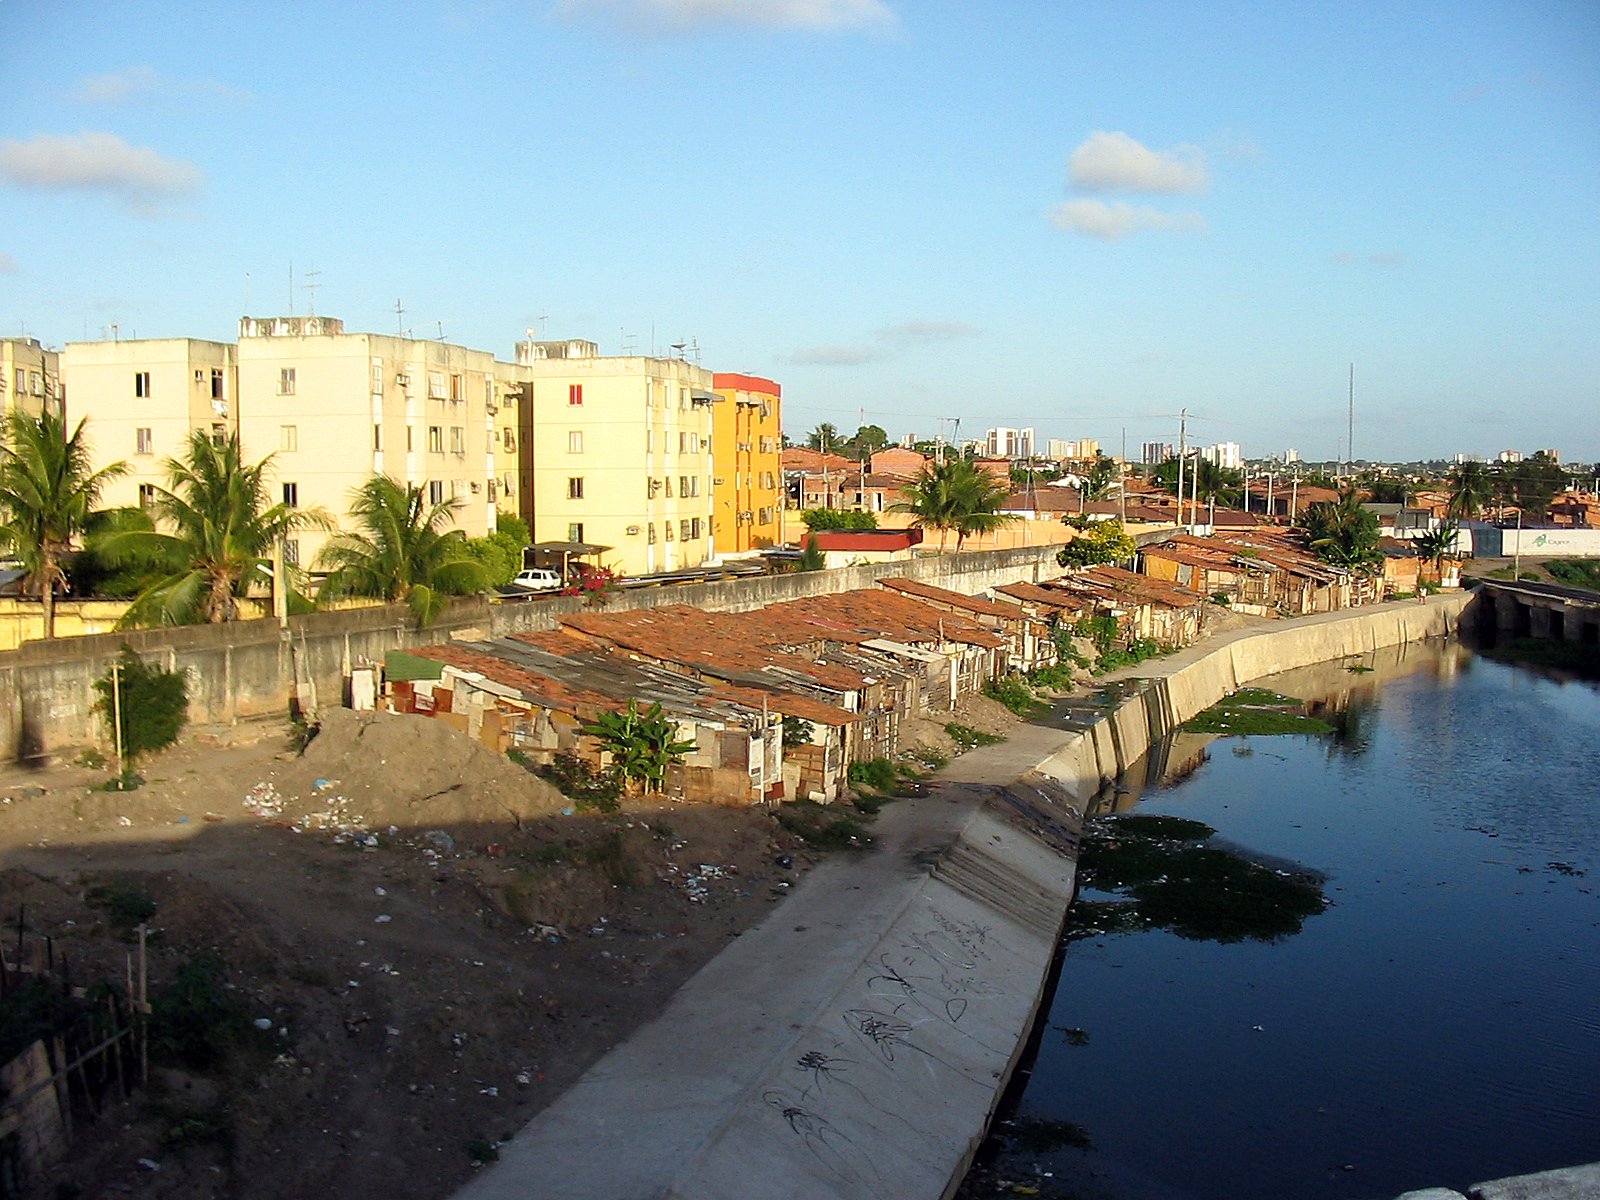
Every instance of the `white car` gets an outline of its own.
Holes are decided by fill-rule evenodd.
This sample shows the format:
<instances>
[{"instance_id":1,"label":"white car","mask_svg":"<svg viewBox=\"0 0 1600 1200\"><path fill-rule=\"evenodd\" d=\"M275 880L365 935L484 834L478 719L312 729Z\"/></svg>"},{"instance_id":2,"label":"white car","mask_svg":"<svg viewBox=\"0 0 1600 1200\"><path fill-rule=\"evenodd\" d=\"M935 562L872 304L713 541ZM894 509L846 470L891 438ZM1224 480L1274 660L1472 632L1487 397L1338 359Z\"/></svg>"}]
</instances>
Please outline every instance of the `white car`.
<instances>
[{"instance_id":1,"label":"white car","mask_svg":"<svg viewBox=\"0 0 1600 1200\"><path fill-rule=\"evenodd\" d=\"M517 574L511 581L511 585L529 590L539 591L556 590L564 585L559 573L546 569L525 569Z\"/></svg>"}]
</instances>

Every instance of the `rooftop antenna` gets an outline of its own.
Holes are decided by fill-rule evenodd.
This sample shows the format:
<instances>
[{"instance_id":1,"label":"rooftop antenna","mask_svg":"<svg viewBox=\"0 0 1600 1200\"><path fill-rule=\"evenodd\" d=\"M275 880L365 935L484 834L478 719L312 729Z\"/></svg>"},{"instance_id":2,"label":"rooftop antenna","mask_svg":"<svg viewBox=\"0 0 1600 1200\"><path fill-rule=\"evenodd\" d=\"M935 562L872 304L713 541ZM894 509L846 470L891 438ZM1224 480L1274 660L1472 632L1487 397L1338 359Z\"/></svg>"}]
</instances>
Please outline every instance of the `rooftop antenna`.
<instances>
[{"instance_id":1,"label":"rooftop antenna","mask_svg":"<svg viewBox=\"0 0 1600 1200\"><path fill-rule=\"evenodd\" d=\"M306 283L302 284L302 289L308 291L308 315L315 317L315 292L321 285L317 282L311 282L320 277L321 271L312 269L305 273Z\"/></svg>"},{"instance_id":2,"label":"rooftop antenna","mask_svg":"<svg viewBox=\"0 0 1600 1200\"><path fill-rule=\"evenodd\" d=\"M1349 466L1349 474L1353 479L1354 471L1353 440L1353 361L1349 368L1349 389L1348 412L1347 441L1347 455Z\"/></svg>"},{"instance_id":3,"label":"rooftop antenna","mask_svg":"<svg viewBox=\"0 0 1600 1200\"><path fill-rule=\"evenodd\" d=\"M671 344L671 349L676 352L676 355L680 360L684 358L684 352L688 344L687 342L679 341Z\"/></svg>"},{"instance_id":4,"label":"rooftop antenna","mask_svg":"<svg viewBox=\"0 0 1600 1200\"><path fill-rule=\"evenodd\" d=\"M437 320L436 324L438 332L437 340L443 342L445 339L442 320Z\"/></svg>"},{"instance_id":5,"label":"rooftop antenna","mask_svg":"<svg viewBox=\"0 0 1600 1200\"><path fill-rule=\"evenodd\" d=\"M693 356L696 365L700 365L700 348L697 336L690 339L689 349Z\"/></svg>"},{"instance_id":6,"label":"rooftop antenna","mask_svg":"<svg viewBox=\"0 0 1600 1200\"><path fill-rule=\"evenodd\" d=\"M404 310L400 299L397 298L394 309L397 315L397 335L403 337L405 332L403 326L403 318Z\"/></svg>"}]
</instances>

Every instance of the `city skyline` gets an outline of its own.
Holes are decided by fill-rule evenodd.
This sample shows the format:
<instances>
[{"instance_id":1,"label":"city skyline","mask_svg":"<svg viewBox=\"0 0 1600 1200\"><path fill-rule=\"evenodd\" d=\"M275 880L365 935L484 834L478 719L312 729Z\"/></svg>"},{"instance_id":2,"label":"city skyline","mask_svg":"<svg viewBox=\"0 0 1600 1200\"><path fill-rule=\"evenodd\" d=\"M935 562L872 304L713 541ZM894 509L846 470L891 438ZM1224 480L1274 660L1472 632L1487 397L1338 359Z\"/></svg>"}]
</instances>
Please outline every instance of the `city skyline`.
<instances>
[{"instance_id":1,"label":"city skyline","mask_svg":"<svg viewBox=\"0 0 1600 1200\"><path fill-rule=\"evenodd\" d=\"M792 439L821 422L935 436L938 417L962 417L962 434L1030 426L1047 439L1177 442L1177 411L1187 408L1191 443L1239 442L1253 458L1294 447L1311 460L1444 458L1556 447L1568 461L1600 459L1599 239L1591 207L1600 182L1600 15L1576 3L1470 4L1450 10L1448 26L1424 11L1193 9L1180 6L970 6L850 0L578 0L405 4L384 13L161 4L114 25L91 6L0 5L0 32L16 47L0 140L0 332L56 344L105 336L233 338L238 316L315 309L373 334L404 329L508 357L522 336L593 338L607 355L698 346L705 367L779 379ZM1355 364L1355 440L1346 446L1347 371Z\"/></svg>"}]
</instances>

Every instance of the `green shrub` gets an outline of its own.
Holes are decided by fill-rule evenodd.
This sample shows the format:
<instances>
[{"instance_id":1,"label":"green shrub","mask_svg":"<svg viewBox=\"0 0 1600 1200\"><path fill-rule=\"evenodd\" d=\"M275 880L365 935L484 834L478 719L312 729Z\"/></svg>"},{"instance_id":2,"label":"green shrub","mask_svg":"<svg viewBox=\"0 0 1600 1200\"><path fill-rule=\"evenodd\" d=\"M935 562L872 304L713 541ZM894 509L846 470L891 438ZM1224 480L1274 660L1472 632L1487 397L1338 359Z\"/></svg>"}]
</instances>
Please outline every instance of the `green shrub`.
<instances>
[{"instance_id":1,"label":"green shrub","mask_svg":"<svg viewBox=\"0 0 1600 1200\"><path fill-rule=\"evenodd\" d=\"M153 997L150 1030L151 1045L160 1057L184 1067L203 1070L217 1066L246 1043L252 1029L242 1006L226 992L226 968L220 957L210 952L187 959L178 969L172 981Z\"/></svg>"},{"instance_id":2,"label":"green shrub","mask_svg":"<svg viewBox=\"0 0 1600 1200\"><path fill-rule=\"evenodd\" d=\"M853 785L863 784L882 792L893 791L899 780L899 771L891 760L880 757L874 759L852 762L848 768L848 780Z\"/></svg>"},{"instance_id":3,"label":"green shrub","mask_svg":"<svg viewBox=\"0 0 1600 1200\"><path fill-rule=\"evenodd\" d=\"M1218 590L1212 593L1210 598L1213 603L1219 606L1227 607L1231 606L1231 599L1227 592Z\"/></svg>"},{"instance_id":4,"label":"green shrub","mask_svg":"<svg viewBox=\"0 0 1600 1200\"><path fill-rule=\"evenodd\" d=\"M151 919L157 911L158 906L154 898L126 879L118 878L107 883L90 886L84 897L90 906L101 910L112 927L125 934Z\"/></svg>"},{"instance_id":5,"label":"green shrub","mask_svg":"<svg viewBox=\"0 0 1600 1200\"><path fill-rule=\"evenodd\" d=\"M863 531L878 529L876 518L871 512L854 510L838 510L830 508L816 508L802 511L801 518L810 532L835 531Z\"/></svg>"},{"instance_id":6,"label":"green shrub","mask_svg":"<svg viewBox=\"0 0 1600 1200\"><path fill-rule=\"evenodd\" d=\"M945 731L957 745L958 751L962 753L978 747L1002 743L1007 740L1004 736L990 734L960 723L952 722L945 725Z\"/></svg>"},{"instance_id":7,"label":"green shrub","mask_svg":"<svg viewBox=\"0 0 1600 1200\"><path fill-rule=\"evenodd\" d=\"M1070 665L1058 663L1054 665L1038 668L1026 674L1025 678L1029 685L1037 689L1055 691L1071 690L1073 686L1072 670Z\"/></svg>"},{"instance_id":8,"label":"green shrub","mask_svg":"<svg viewBox=\"0 0 1600 1200\"><path fill-rule=\"evenodd\" d=\"M782 722L782 738L784 745L810 744L814 736L814 726L812 722L795 716L785 716Z\"/></svg>"},{"instance_id":9,"label":"green shrub","mask_svg":"<svg viewBox=\"0 0 1600 1200\"><path fill-rule=\"evenodd\" d=\"M613 812L619 808L623 787L622 779L612 773L598 771L584 760L568 754L556 754L550 764L534 766L523 752L513 749L507 756L555 786L581 810Z\"/></svg>"},{"instance_id":10,"label":"green shrub","mask_svg":"<svg viewBox=\"0 0 1600 1200\"><path fill-rule=\"evenodd\" d=\"M991 679L984 684L983 693L999 702L1015 714L1022 717L1032 716L1039 708L1039 704L1032 691L1020 676L1012 675L996 679Z\"/></svg>"},{"instance_id":11,"label":"green shrub","mask_svg":"<svg viewBox=\"0 0 1600 1200\"><path fill-rule=\"evenodd\" d=\"M810 801L794 801L782 805L776 812L776 818L782 827L815 848L852 850L863 849L871 844L872 840L858 818L833 807L820 805Z\"/></svg>"},{"instance_id":12,"label":"green shrub","mask_svg":"<svg viewBox=\"0 0 1600 1200\"><path fill-rule=\"evenodd\" d=\"M109 671L93 684L98 697L94 709L111 725L115 713L120 713L122 751L126 762L142 754L165 747L175 741L187 718L187 679L183 671L170 671L146 664L130 647L124 645L118 660L115 689L113 672Z\"/></svg>"}]
</instances>

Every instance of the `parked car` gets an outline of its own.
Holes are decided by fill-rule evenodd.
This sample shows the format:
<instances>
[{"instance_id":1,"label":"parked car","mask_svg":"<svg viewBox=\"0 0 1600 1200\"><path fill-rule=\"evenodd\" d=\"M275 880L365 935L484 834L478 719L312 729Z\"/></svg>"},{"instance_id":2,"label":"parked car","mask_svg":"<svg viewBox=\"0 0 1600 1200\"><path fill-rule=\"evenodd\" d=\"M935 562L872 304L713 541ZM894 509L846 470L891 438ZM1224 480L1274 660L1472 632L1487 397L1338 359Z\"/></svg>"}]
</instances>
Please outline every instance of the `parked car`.
<instances>
[{"instance_id":1,"label":"parked car","mask_svg":"<svg viewBox=\"0 0 1600 1200\"><path fill-rule=\"evenodd\" d=\"M546 569L525 569L517 574L510 582L512 586L535 591L557 590L563 586L563 580L557 572Z\"/></svg>"}]
</instances>

